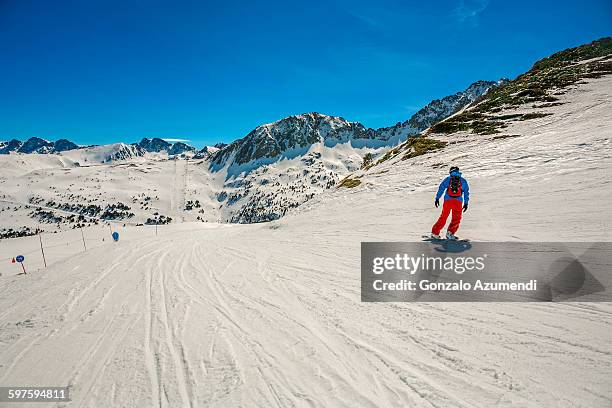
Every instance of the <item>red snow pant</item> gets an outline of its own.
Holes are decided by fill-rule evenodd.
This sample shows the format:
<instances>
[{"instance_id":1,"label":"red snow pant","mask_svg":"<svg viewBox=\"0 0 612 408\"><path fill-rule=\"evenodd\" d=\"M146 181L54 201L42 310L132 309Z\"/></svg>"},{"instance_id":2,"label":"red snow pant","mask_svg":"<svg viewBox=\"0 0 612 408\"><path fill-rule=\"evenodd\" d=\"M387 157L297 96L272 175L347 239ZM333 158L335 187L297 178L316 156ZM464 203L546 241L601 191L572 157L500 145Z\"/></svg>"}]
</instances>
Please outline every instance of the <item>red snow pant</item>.
<instances>
[{"instance_id":1,"label":"red snow pant","mask_svg":"<svg viewBox=\"0 0 612 408\"><path fill-rule=\"evenodd\" d=\"M451 211L452 212L451 222L447 230L453 234L458 230L460 223L462 215L462 201L455 199L449 199L444 201L441 214L439 218L432 228L432 233L438 235L446 223L446 221Z\"/></svg>"}]
</instances>

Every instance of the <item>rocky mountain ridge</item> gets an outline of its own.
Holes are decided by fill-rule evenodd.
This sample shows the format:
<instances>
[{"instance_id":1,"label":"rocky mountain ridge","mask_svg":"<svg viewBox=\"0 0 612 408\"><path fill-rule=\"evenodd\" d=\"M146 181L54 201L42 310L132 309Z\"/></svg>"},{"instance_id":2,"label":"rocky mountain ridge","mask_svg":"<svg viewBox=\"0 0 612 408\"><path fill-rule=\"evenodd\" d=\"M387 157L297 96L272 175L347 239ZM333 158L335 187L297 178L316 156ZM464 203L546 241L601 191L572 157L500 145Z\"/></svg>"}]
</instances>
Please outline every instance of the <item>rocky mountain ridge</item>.
<instances>
[{"instance_id":1,"label":"rocky mountain ridge","mask_svg":"<svg viewBox=\"0 0 612 408\"><path fill-rule=\"evenodd\" d=\"M24 142L14 139L0 144L0 154L8 154L12 152L29 154L34 153L42 154L57 153L70 150L77 149L80 147L67 139L60 139L54 142L52 142L36 137L31 137Z\"/></svg>"}]
</instances>

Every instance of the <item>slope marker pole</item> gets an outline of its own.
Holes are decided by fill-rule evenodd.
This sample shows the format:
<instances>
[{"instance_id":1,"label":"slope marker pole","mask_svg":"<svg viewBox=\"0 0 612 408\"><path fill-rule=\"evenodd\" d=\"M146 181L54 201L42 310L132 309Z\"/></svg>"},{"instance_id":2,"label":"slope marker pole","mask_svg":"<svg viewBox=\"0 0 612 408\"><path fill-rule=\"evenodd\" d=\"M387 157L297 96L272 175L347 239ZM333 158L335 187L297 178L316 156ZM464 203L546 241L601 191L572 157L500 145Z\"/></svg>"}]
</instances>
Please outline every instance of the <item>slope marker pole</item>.
<instances>
[{"instance_id":1,"label":"slope marker pole","mask_svg":"<svg viewBox=\"0 0 612 408\"><path fill-rule=\"evenodd\" d=\"M87 250L85 241L83 232L81 227L79 227L80 232L81 232L83 244L84 245L84 249L85 251Z\"/></svg>"},{"instance_id":2,"label":"slope marker pole","mask_svg":"<svg viewBox=\"0 0 612 408\"><path fill-rule=\"evenodd\" d=\"M42 242L41 234L40 231L38 235L39 237L40 247L44 263L45 269L47 266L46 259Z\"/></svg>"}]
</instances>

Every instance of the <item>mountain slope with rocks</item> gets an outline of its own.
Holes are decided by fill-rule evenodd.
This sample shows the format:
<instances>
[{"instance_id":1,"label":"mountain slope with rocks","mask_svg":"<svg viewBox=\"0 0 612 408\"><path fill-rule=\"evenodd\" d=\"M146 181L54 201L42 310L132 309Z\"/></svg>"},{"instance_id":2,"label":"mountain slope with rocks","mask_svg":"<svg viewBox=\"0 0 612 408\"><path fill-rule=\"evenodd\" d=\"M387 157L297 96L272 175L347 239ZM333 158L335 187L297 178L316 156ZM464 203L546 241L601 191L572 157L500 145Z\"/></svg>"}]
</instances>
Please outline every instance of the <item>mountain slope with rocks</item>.
<instances>
[{"instance_id":1,"label":"mountain slope with rocks","mask_svg":"<svg viewBox=\"0 0 612 408\"><path fill-rule=\"evenodd\" d=\"M563 104L559 97L566 93L568 88L579 85L587 80L600 78L612 74L612 38L608 37L577 47L556 53L535 63L531 69L504 86L494 89L485 95L473 106L458 114L441 121L431 128L431 132L448 134L461 131L467 131L480 134L498 134L510 124L517 121L536 119L548 115L547 109Z\"/></svg>"},{"instance_id":2,"label":"mountain slope with rocks","mask_svg":"<svg viewBox=\"0 0 612 408\"><path fill-rule=\"evenodd\" d=\"M378 129L377 133L385 135L386 139L397 140L396 144L405 140L411 136L417 135L436 123L453 115L482 97L490 91L495 88L503 86L510 81L504 78L497 81L477 81L470 85L467 89L445 97L441 99L434 100L414 114L411 118L404 122L391 127Z\"/></svg>"},{"instance_id":3,"label":"mountain slope with rocks","mask_svg":"<svg viewBox=\"0 0 612 408\"><path fill-rule=\"evenodd\" d=\"M376 133L357 122L349 122L340 117L328 116L314 112L300 115L291 116L270 124L259 126L243 138L232 143L215 154L211 161L211 168L216 171L226 165L230 166L230 172L234 167L239 171L248 167L240 167L250 163L254 168L261 164L268 164L282 157L296 157L305 153L312 144L323 143L332 147L339 143L360 141L364 144L376 140Z\"/></svg>"}]
</instances>

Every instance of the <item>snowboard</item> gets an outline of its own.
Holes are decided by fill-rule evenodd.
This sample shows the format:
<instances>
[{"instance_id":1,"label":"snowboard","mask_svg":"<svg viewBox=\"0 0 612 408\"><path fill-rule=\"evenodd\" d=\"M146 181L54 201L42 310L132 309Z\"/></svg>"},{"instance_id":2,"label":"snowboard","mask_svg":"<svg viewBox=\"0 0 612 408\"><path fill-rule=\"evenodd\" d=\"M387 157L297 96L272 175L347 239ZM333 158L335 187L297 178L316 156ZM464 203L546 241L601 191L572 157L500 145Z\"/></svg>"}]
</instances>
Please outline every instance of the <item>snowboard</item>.
<instances>
[{"instance_id":1,"label":"snowboard","mask_svg":"<svg viewBox=\"0 0 612 408\"><path fill-rule=\"evenodd\" d=\"M455 243L453 242L459 243L466 242L470 242L470 240L468 239L462 239L452 240L442 237L439 239L433 238L429 235L422 235L423 241L427 242L438 243Z\"/></svg>"}]
</instances>

